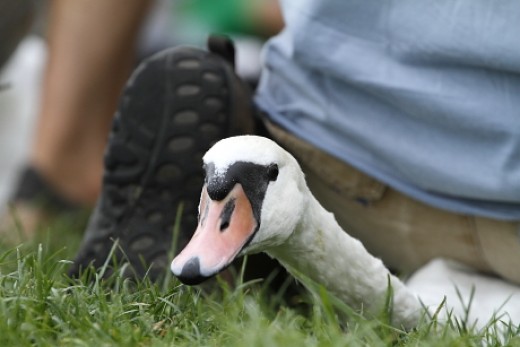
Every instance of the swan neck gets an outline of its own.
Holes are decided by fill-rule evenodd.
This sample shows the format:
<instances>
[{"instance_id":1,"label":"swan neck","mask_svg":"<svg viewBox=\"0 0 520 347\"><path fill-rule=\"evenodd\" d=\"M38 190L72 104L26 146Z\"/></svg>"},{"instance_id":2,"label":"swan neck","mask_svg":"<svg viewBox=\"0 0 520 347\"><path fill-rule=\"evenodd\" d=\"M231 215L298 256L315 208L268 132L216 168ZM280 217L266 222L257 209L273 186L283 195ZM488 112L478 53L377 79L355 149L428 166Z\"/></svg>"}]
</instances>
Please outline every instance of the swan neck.
<instances>
[{"instance_id":1,"label":"swan neck","mask_svg":"<svg viewBox=\"0 0 520 347\"><path fill-rule=\"evenodd\" d=\"M363 307L364 312L374 315L379 315L384 308L388 287L392 286L393 296L393 320L399 325L410 327L417 323L420 305L416 297L412 295L399 279L391 274L383 264L381 260L368 253L360 241L348 235L339 225L332 214L324 209L310 193L308 200L297 228L284 244L267 252L272 256L278 259L295 277L300 277L302 273L314 282L324 286L335 296L356 308Z\"/></svg>"}]
</instances>

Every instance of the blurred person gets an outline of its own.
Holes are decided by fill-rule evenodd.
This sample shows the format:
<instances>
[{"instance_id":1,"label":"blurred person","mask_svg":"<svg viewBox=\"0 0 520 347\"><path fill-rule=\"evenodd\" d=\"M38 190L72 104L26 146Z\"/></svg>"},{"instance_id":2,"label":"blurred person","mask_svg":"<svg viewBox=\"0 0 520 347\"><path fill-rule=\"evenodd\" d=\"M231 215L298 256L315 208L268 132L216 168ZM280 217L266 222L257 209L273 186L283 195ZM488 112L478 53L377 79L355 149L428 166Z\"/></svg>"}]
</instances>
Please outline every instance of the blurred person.
<instances>
[{"instance_id":1,"label":"blurred person","mask_svg":"<svg viewBox=\"0 0 520 347\"><path fill-rule=\"evenodd\" d=\"M102 158L106 137L121 89L135 61L133 53L139 28L149 5L149 1L138 1L131 4L121 1L103 2L102 7L95 1L78 1L52 0L48 25L48 59L42 89L41 104L30 157L30 166L22 172L19 183L11 202L12 215L21 223L26 238L32 238L39 224L55 212L75 209L80 206L92 206L96 200L100 187L100 179L102 172ZM10 230L13 224L9 213L2 220L4 235L14 237ZM119 13L116 21L112 13Z\"/></svg>"},{"instance_id":2,"label":"blurred person","mask_svg":"<svg viewBox=\"0 0 520 347\"><path fill-rule=\"evenodd\" d=\"M340 224L390 267L405 272L412 272L433 258L448 258L519 284L520 274L516 265L520 260L520 165L520 123L519 89L520 53L515 42L520 29L515 16L520 7L516 1L504 1L497 7L485 1L462 1L454 5L451 1L419 2L408 0L388 4L360 1L311 0L304 2L286 0L282 5L286 25L283 31L269 42L265 50L265 67L254 102L270 136L296 156L302 165L311 189L323 205L334 213ZM175 202L193 186L200 189L200 178L193 180L200 155L213 140L234 134L252 132L245 124L245 117L254 117L238 106L244 101L241 84L230 71L231 61L224 45L210 45L210 52L169 50L151 58L136 70L125 90L108 148L103 193L91 221L73 273L93 259L97 267L106 257L111 239L118 239L130 256L130 262L137 266L138 258L164 266L165 258L154 257L169 238L166 234L174 221ZM136 148L137 137L154 137L160 138L145 148ZM207 139L198 137L203 129L208 130ZM144 109L155 111L143 116Z\"/></svg>"},{"instance_id":3,"label":"blurred person","mask_svg":"<svg viewBox=\"0 0 520 347\"><path fill-rule=\"evenodd\" d=\"M137 1L127 4L122 1L76 1L52 0L50 4L50 10L47 30L49 54L42 90L41 105L29 165L20 175L19 182L10 201L10 210L0 222L0 228L6 235L4 239L11 238L16 241L18 236L10 231L20 225L26 239L32 239L39 226L44 225L50 218L68 211L74 212L86 207L93 206L99 194L102 171L102 159L108 132L122 87L136 61L136 46L144 22L154 1Z\"/></svg>"}]
</instances>

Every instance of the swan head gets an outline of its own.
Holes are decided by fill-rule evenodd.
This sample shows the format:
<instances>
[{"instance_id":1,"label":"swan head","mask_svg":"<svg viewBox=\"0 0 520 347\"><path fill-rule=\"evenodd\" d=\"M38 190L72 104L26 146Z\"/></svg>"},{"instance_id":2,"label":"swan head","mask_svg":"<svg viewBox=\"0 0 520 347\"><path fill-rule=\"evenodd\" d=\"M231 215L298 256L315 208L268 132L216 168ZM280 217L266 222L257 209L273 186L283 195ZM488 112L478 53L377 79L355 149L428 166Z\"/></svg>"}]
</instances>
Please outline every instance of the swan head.
<instances>
[{"instance_id":1,"label":"swan head","mask_svg":"<svg viewBox=\"0 0 520 347\"><path fill-rule=\"evenodd\" d=\"M219 141L202 157L206 174L199 205L199 219L197 228L190 242L174 260L171 265L172 272L185 284L197 284L225 269L239 255L264 251L283 244L295 230L301 218L307 190L303 174L296 160L287 152L271 140L256 136L236 136Z\"/></svg>"}]
</instances>

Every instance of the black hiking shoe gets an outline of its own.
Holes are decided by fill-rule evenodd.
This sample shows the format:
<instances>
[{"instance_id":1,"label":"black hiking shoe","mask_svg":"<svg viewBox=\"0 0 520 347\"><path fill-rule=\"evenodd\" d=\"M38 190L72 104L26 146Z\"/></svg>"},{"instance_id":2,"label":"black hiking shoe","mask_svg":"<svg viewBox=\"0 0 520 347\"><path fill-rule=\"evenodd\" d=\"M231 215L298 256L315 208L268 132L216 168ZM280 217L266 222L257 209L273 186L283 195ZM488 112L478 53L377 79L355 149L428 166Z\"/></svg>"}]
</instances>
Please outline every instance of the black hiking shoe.
<instances>
[{"instance_id":1,"label":"black hiking shoe","mask_svg":"<svg viewBox=\"0 0 520 347\"><path fill-rule=\"evenodd\" d=\"M131 264L124 276L141 278L146 275L153 280L162 276L169 267L173 230L177 212L181 209L179 238L175 252L183 248L195 230L197 222L197 208L203 181L202 156L216 141L232 135L253 133L252 104L250 94L233 72L234 48L232 42L222 37L211 37L208 42L210 52L188 47L168 49L154 55L140 64L127 83L116 114L105 155L105 169L102 192L90 220L78 254L68 274L74 278L92 263L95 268L102 267L113 248L113 256L118 264L127 263ZM109 268L105 275L109 275L113 271Z\"/></svg>"}]
</instances>

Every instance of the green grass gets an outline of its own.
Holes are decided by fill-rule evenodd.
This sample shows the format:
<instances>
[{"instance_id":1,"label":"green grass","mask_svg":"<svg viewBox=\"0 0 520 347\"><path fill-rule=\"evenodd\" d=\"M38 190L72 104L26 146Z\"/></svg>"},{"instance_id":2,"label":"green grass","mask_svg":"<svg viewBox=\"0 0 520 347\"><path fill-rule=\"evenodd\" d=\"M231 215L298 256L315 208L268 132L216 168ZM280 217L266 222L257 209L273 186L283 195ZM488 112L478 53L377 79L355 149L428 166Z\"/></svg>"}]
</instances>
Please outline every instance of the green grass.
<instances>
[{"instance_id":1,"label":"green grass","mask_svg":"<svg viewBox=\"0 0 520 347\"><path fill-rule=\"evenodd\" d=\"M379 320L367 320L330 296L321 288L299 298L301 305L288 305L276 295L270 295L262 281L244 283L240 281L231 289L223 282L214 282L212 291L182 286L170 275L158 284L145 279L136 283L121 277L117 270L110 278L100 279L103 269L81 279L71 280L64 275L80 238L79 233L68 234L65 239L63 232L54 232L33 245L25 245L18 248L0 248L0 346L249 346L502 346L520 346L520 328L497 321L491 322L487 328L480 331L453 317L445 324L425 319L415 331L405 332L390 327L385 322L385 315Z\"/></svg>"}]
</instances>

